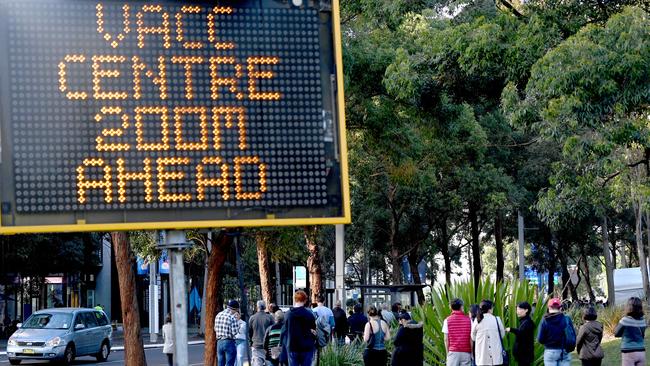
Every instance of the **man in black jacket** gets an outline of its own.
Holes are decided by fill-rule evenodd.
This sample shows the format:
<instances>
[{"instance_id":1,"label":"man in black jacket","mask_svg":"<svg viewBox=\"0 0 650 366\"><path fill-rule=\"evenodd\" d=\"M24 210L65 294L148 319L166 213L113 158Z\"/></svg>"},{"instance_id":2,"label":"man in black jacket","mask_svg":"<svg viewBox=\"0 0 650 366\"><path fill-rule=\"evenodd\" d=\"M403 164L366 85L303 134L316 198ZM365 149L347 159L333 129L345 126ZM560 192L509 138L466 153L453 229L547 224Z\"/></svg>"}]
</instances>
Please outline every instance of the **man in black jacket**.
<instances>
[{"instance_id":1,"label":"man in black jacket","mask_svg":"<svg viewBox=\"0 0 650 366\"><path fill-rule=\"evenodd\" d=\"M410 316L406 311L399 314L399 322L400 326L394 340L394 350L391 363L392 366L402 366L406 365L413 366L423 366L423 324L412 320Z\"/></svg>"},{"instance_id":2,"label":"man in black jacket","mask_svg":"<svg viewBox=\"0 0 650 366\"><path fill-rule=\"evenodd\" d=\"M333 310L334 319L335 323L335 333L337 341L340 345L345 344L345 336L348 334L349 328L346 312L342 308L341 301L337 301Z\"/></svg>"},{"instance_id":3,"label":"man in black jacket","mask_svg":"<svg viewBox=\"0 0 650 366\"><path fill-rule=\"evenodd\" d=\"M531 305L527 302L522 302L517 305L517 315L520 320L519 328L506 328L506 332L510 332L516 336L513 352L514 357L520 366L531 366L534 360L534 333L535 325L530 317L530 313L532 310Z\"/></svg>"}]
</instances>

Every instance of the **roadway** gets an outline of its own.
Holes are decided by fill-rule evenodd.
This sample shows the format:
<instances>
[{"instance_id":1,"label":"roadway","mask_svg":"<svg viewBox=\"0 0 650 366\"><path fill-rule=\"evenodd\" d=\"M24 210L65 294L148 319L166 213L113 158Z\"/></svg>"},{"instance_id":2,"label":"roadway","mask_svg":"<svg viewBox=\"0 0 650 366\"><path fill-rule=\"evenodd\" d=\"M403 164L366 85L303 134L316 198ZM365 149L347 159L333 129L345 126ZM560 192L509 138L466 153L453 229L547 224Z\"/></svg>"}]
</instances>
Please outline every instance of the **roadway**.
<instances>
[{"instance_id":1,"label":"roadway","mask_svg":"<svg viewBox=\"0 0 650 366\"><path fill-rule=\"evenodd\" d=\"M107 362L99 363L92 357L79 357L72 365L82 365L86 366L95 365L103 365L108 366L123 365L125 364L123 351L112 351L110 354ZM167 360L166 355L162 354L162 348L149 348L145 350L148 366L167 366ZM187 366L203 366L203 358L204 344L188 345L189 365ZM45 361L23 361L20 365L43 365L48 363ZM5 355L0 355L0 366L5 366L10 364Z\"/></svg>"}]
</instances>

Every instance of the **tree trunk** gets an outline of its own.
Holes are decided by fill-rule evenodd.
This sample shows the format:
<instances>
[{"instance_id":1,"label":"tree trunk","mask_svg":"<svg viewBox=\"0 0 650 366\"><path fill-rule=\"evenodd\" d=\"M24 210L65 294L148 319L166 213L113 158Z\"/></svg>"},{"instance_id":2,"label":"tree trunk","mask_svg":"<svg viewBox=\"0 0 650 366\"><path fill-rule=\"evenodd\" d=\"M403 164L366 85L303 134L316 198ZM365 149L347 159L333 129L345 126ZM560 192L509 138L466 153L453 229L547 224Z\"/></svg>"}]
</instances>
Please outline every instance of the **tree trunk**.
<instances>
[{"instance_id":1,"label":"tree trunk","mask_svg":"<svg viewBox=\"0 0 650 366\"><path fill-rule=\"evenodd\" d=\"M650 290L649 282L647 264L643 241L642 223L643 219L643 209L640 201L635 208L636 229L635 231L637 251L638 252L639 264L641 272L642 278L643 289L645 293L645 299L647 303L650 299Z\"/></svg>"},{"instance_id":2,"label":"tree trunk","mask_svg":"<svg viewBox=\"0 0 650 366\"><path fill-rule=\"evenodd\" d=\"M469 215L471 231L472 253L473 275L475 290L477 290L481 279L482 273L481 256L479 224L478 221L478 211L473 205L469 205Z\"/></svg>"},{"instance_id":3,"label":"tree trunk","mask_svg":"<svg viewBox=\"0 0 650 366\"><path fill-rule=\"evenodd\" d=\"M214 320L217 314L217 311L220 306L220 297L219 286L222 280L222 270L234 238L228 235L224 232L220 232L217 238L213 241L212 248L209 254L208 274L208 278L204 304L206 311L206 320L204 358L204 365L216 365L216 336L214 330Z\"/></svg>"},{"instance_id":4,"label":"tree trunk","mask_svg":"<svg viewBox=\"0 0 650 366\"><path fill-rule=\"evenodd\" d=\"M494 223L496 251L496 276L497 282L502 282L504 277L504 264L503 247L502 226L502 222L501 213L497 212Z\"/></svg>"},{"instance_id":5,"label":"tree trunk","mask_svg":"<svg viewBox=\"0 0 650 366\"><path fill-rule=\"evenodd\" d=\"M628 268L629 266L628 258L625 251L626 246L625 242L623 242L620 248L620 252L619 255L621 263L621 268Z\"/></svg>"},{"instance_id":6,"label":"tree trunk","mask_svg":"<svg viewBox=\"0 0 650 366\"><path fill-rule=\"evenodd\" d=\"M584 267L585 283L586 284L590 300L592 304L596 302L595 295L593 289L591 285L591 277L588 260L586 256L583 256L582 260Z\"/></svg>"},{"instance_id":7,"label":"tree trunk","mask_svg":"<svg viewBox=\"0 0 650 366\"><path fill-rule=\"evenodd\" d=\"M609 233L608 228L607 217L603 215L601 227L602 237L603 254L605 261L605 265L607 288L607 305L615 304L615 291L613 275L614 268L612 255L611 257L612 251L610 250L609 239ZM585 262L585 266L588 272L588 266ZM589 284L591 279L587 278Z\"/></svg>"},{"instance_id":8,"label":"tree trunk","mask_svg":"<svg viewBox=\"0 0 650 366\"><path fill-rule=\"evenodd\" d=\"M548 288L547 292L550 296L554 294L554 283L556 267L557 267L555 255L555 249L554 244L555 240L553 239L555 235L552 233L549 241L547 241L548 245L549 255L548 279Z\"/></svg>"},{"instance_id":9,"label":"tree trunk","mask_svg":"<svg viewBox=\"0 0 650 366\"><path fill-rule=\"evenodd\" d=\"M408 257L410 270L413 282L413 284L422 284L422 280L420 276L418 267L419 263L418 252L417 254L419 248L415 248ZM425 301L425 297L422 288L418 288L416 291L418 299L418 304L423 305Z\"/></svg>"},{"instance_id":10,"label":"tree trunk","mask_svg":"<svg viewBox=\"0 0 650 366\"><path fill-rule=\"evenodd\" d=\"M134 269L135 263L135 259L132 253L126 232L111 232L114 249L116 265L118 277L124 334L124 342L125 364L129 366L146 366L146 360L140 332L140 324L138 304L136 294L136 285Z\"/></svg>"},{"instance_id":11,"label":"tree trunk","mask_svg":"<svg viewBox=\"0 0 650 366\"><path fill-rule=\"evenodd\" d=\"M401 284L405 281L402 280L402 264L401 257L397 248L393 246L390 253L391 253L392 279L392 284L396 285L397 284Z\"/></svg>"},{"instance_id":12,"label":"tree trunk","mask_svg":"<svg viewBox=\"0 0 650 366\"><path fill-rule=\"evenodd\" d=\"M208 233L206 240L206 250L204 262L203 286L202 293L202 300L205 300L207 286L208 284L209 253L211 252L212 242L212 233ZM206 324L205 317L206 319L205 304L201 308L199 336L205 336L205 328Z\"/></svg>"},{"instance_id":13,"label":"tree trunk","mask_svg":"<svg viewBox=\"0 0 650 366\"><path fill-rule=\"evenodd\" d=\"M255 237L257 245L257 253L259 272L261 287L262 297L267 304L273 302L273 288L269 268L270 261L269 260L269 253L267 247L267 243L270 237L264 233L257 233Z\"/></svg>"},{"instance_id":14,"label":"tree trunk","mask_svg":"<svg viewBox=\"0 0 650 366\"><path fill-rule=\"evenodd\" d=\"M567 269L567 264L568 264L565 256L561 254L557 255L561 265L562 292L562 299L566 299L570 296L568 296L570 283L570 275Z\"/></svg>"},{"instance_id":15,"label":"tree trunk","mask_svg":"<svg viewBox=\"0 0 650 366\"><path fill-rule=\"evenodd\" d=\"M309 255L307 261L307 268L309 273L310 289L312 302L317 302L318 295L323 294L322 275L321 260L317 240L319 229L317 226L304 226L304 236Z\"/></svg>"},{"instance_id":16,"label":"tree trunk","mask_svg":"<svg viewBox=\"0 0 650 366\"><path fill-rule=\"evenodd\" d=\"M618 256L617 243L616 226L613 222L612 225L608 225L609 227L609 238L611 252L612 264L612 268L613 270L617 268L617 258Z\"/></svg>"}]
</instances>

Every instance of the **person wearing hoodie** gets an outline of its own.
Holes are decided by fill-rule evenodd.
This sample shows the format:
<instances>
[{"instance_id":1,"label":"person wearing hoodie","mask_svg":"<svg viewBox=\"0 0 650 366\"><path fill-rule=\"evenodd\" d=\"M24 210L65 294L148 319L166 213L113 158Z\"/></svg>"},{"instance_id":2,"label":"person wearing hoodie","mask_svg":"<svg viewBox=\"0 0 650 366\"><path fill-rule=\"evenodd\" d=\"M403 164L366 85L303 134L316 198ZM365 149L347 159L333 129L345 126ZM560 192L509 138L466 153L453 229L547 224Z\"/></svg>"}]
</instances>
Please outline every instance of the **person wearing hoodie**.
<instances>
[{"instance_id":1,"label":"person wearing hoodie","mask_svg":"<svg viewBox=\"0 0 650 366\"><path fill-rule=\"evenodd\" d=\"M537 338L538 342L544 346L544 366L570 366L571 361L571 357L570 353L565 351L565 328L574 326L570 318L565 316L561 310L561 302L559 298L554 298L548 301L548 313L545 314L540 325Z\"/></svg>"},{"instance_id":2,"label":"person wearing hoodie","mask_svg":"<svg viewBox=\"0 0 650 366\"><path fill-rule=\"evenodd\" d=\"M645 357L644 336L645 336L646 324L644 317L643 304L640 298L636 297L631 297L626 304L626 316L620 320L614 332L616 337L622 338L621 344L622 360L622 366L642 366L646 365Z\"/></svg>"},{"instance_id":3,"label":"person wearing hoodie","mask_svg":"<svg viewBox=\"0 0 650 366\"><path fill-rule=\"evenodd\" d=\"M529 366L533 364L534 358L534 333L535 325L530 316L532 309L531 305L527 302L522 302L517 305L516 312L519 319L519 328L506 328L506 331L515 335L515 341L513 351L513 355L519 366Z\"/></svg>"},{"instance_id":4,"label":"person wearing hoodie","mask_svg":"<svg viewBox=\"0 0 650 366\"><path fill-rule=\"evenodd\" d=\"M597 313L593 306L590 306L583 311L583 320L586 322L580 327L576 341L576 349L583 366L600 366L604 355L601 345L601 341L603 336L603 326L600 322L596 321L597 317Z\"/></svg>"},{"instance_id":5,"label":"person wearing hoodie","mask_svg":"<svg viewBox=\"0 0 650 366\"><path fill-rule=\"evenodd\" d=\"M423 366L423 324L412 320L410 316L407 312L399 313L399 322L400 326L394 339L394 349L391 364L393 366L400 366L404 365L415 366Z\"/></svg>"},{"instance_id":6,"label":"person wearing hoodie","mask_svg":"<svg viewBox=\"0 0 650 366\"><path fill-rule=\"evenodd\" d=\"M307 296L304 291L299 290L294 295L294 307L289 310L286 314L284 324L281 331L281 342L286 348L286 353L289 366L311 366L315 350L316 320L312 311L306 308Z\"/></svg>"}]
</instances>

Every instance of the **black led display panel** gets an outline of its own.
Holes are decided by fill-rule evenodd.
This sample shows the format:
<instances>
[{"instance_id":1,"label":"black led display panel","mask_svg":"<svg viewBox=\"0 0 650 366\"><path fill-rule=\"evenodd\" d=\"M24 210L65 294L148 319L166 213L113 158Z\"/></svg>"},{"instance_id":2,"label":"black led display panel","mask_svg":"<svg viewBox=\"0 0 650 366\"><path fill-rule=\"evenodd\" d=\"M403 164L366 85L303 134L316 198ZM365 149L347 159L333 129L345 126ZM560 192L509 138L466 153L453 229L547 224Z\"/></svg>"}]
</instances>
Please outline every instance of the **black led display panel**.
<instances>
[{"instance_id":1,"label":"black led display panel","mask_svg":"<svg viewBox=\"0 0 650 366\"><path fill-rule=\"evenodd\" d=\"M265 0L209 3L187 2L0 0L0 53L1 183L2 217L0 232L18 232L274 225L345 222L350 219L342 110L340 70L336 65L337 4L308 1L296 7L292 2Z\"/></svg>"}]
</instances>

